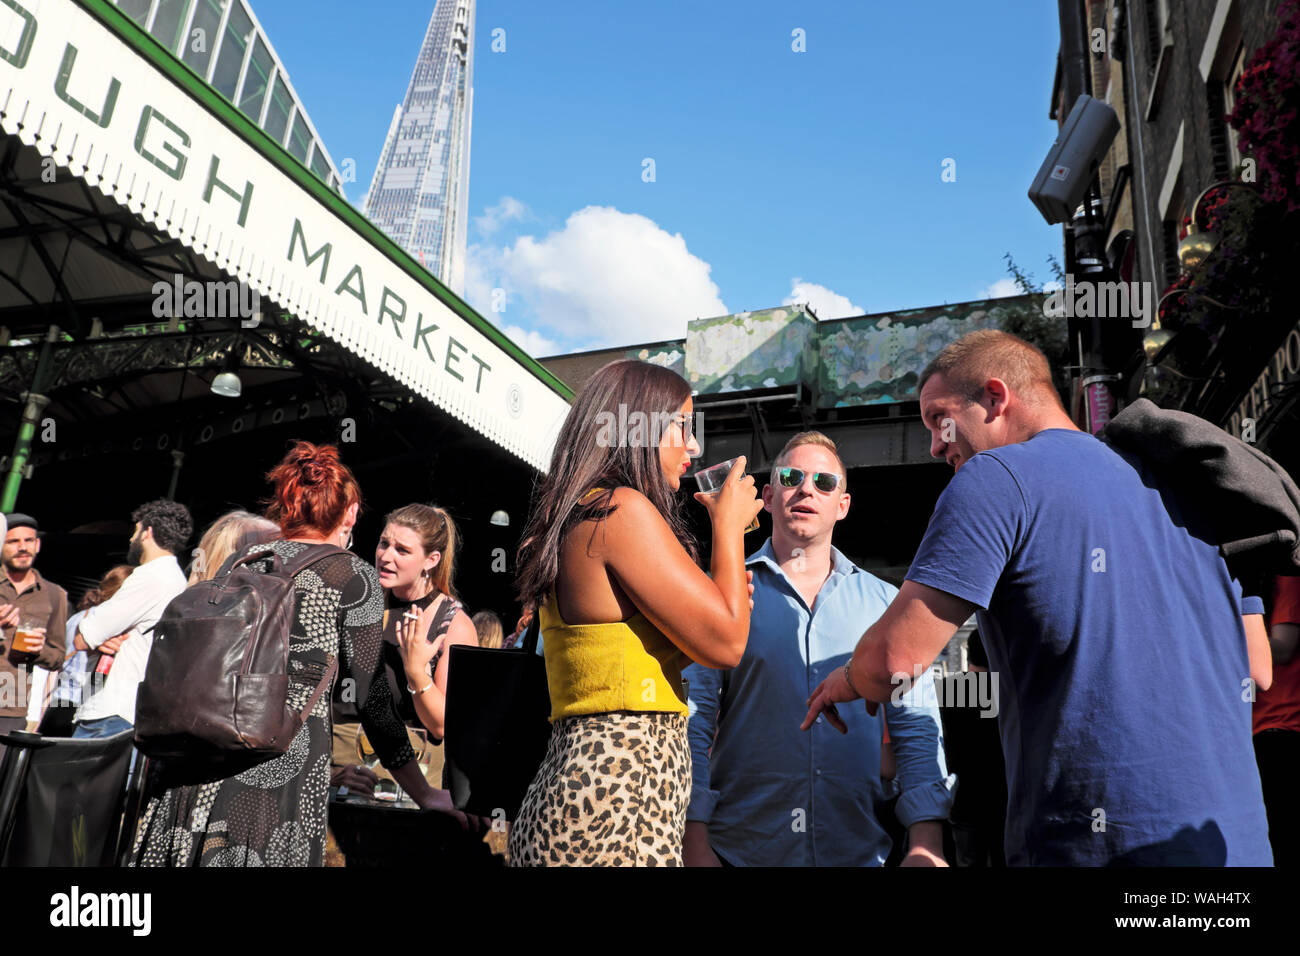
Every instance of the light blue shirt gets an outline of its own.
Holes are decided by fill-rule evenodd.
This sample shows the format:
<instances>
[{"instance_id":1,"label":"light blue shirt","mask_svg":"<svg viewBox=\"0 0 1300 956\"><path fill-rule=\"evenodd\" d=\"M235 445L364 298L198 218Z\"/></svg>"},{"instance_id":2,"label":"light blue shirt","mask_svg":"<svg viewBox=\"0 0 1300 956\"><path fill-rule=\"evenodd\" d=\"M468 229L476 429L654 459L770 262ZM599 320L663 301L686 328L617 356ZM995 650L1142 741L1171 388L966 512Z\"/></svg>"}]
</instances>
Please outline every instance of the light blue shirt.
<instances>
[{"instance_id":1,"label":"light blue shirt","mask_svg":"<svg viewBox=\"0 0 1300 956\"><path fill-rule=\"evenodd\" d=\"M754 604L747 647L739 666L725 671L692 665L683 672L689 683L689 735L693 761L693 789L687 820L708 822L711 847L732 865L860 866L884 864L892 842L877 820L876 807L902 791L895 811L902 825L948 818L955 781L947 772L938 711L932 694L927 706L918 687L869 717L861 700L838 706L850 732L844 736L822 717L806 732L799 730L811 694L824 679L846 663L864 631L881 616L898 589L859 568L832 547L832 570L810 609L776 562L770 539L746 563L754 573ZM880 779L882 716L885 709L897 765L896 781L887 784Z\"/></svg>"},{"instance_id":2,"label":"light blue shirt","mask_svg":"<svg viewBox=\"0 0 1300 956\"><path fill-rule=\"evenodd\" d=\"M78 649L65 663L58 676L58 681L51 699L65 706L80 706L85 696L85 691L89 676L88 653ZM81 623L89 612L83 610L72 615L66 622L66 648L75 648L74 638Z\"/></svg>"}]
</instances>

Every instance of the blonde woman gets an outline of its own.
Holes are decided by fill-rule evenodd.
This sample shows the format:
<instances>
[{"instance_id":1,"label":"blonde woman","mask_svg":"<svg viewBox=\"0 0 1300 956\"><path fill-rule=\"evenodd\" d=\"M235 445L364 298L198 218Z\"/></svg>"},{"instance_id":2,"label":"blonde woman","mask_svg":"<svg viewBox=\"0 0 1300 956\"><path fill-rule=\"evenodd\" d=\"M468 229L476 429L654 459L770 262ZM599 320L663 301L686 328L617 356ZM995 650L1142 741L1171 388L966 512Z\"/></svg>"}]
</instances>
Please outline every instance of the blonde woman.
<instances>
[{"instance_id":1,"label":"blonde woman","mask_svg":"<svg viewBox=\"0 0 1300 956\"><path fill-rule=\"evenodd\" d=\"M454 644L478 647L478 635L471 620L457 600L452 584L457 538L455 523L443 508L412 503L389 514L375 556L380 582L389 595L385 641L396 645L401 666L397 673L404 676L402 705L410 700L416 717L435 739L443 739L449 659L448 648Z\"/></svg>"},{"instance_id":2,"label":"blonde woman","mask_svg":"<svg viewBox=\"0 0 1300 956\"><path fill-rule=\"evenodd\" d=\"M205 532L193 554L193 561L187 583L189 585L212 579L230 556L254 544L264 543L279 536L280 527L272 521L243 510L236 510L223 515L214 521Z\"/></svg>"},{"instance_id":3,"label":"blonde woman","mask_svg":"<svg viewBox=\"0 0 1300 956\"><path fill-rule=\"evenodd\" d=\"M433 505L410 504L388 514L375 553L375 568L385 595L382 651L386 678L399 714L407 724L410 741L432 787L441 786L445 751L439 746L442 739L448 668L445 648L448 643L477 645L476 631L456 598L452 582L457 544L456 526L446 511ZM336 697L334 701L335 726L332 782L353 792L372 795L377 784L389 775L354 763L363 754L358 741L360 715L356 704Z\"/></svg>"},{"instance_id":4,"label":"blonde woman","mask_svg":"<svg viewBox=\"0 0 1300 956\"><path fill-rule=\"evenodd\" d=\"M472 622L477 633L479 646L483 648L498 649L504 647L504 636L502 623L495 613L485 610L473 615Z\"/></svg>"}]
</instances>

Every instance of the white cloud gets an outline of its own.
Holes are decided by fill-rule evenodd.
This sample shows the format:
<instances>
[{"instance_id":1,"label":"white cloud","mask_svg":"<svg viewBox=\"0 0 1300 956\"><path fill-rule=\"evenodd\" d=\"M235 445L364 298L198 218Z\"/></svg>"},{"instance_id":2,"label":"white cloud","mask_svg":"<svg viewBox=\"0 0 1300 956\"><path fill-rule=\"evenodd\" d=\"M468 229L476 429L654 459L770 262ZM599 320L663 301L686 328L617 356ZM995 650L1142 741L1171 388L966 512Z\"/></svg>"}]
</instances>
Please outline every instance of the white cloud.
<instances>
[{"instance_id":1,"label":"white cloud","mask_svg":"<svg viewBox=\"0 0 1300 956\"><path fill-rule=\"evenodd\" d=\"M486 238L493 236L505 223L530 218L531 214L526 204L510 196L504 196L494 205L486 208L483 215L473 219L473 223L479 234Z\"/></svg>"},{"instance_id":2,"label":"white cloud","mask_svg":"<svg viewBox=\"0 0 1300 956\"><path fill-rule=\"evenodd\" d=\"M826 287L794 277L790 294L782 301L782 305L807 304L819 319L834 319L865 314L866 310L850 301L850 299Z\"/></svg>"},{"instance_id":3,"label":"white cloud","mask_svg":"<svg viewBox=\"0 0 1300 956\"><path fill-rule=\"evenodd\" d=\"M533 358L556 355L562 353L566 350L557 343L534 330L526 330L518 326L512 325L504 328L503 332Z\"/></svg>"},{"instance_id":4,"label":"white cloud","mask_svg":"<svg viewBox=\"0 0 1300 956\"><path fill-rule=\"evenodd\" d=\"M470 246L467 274L467 299L480 311L495 318L491 309L493 289L505 289L507 312L527 314L536 333L549 344L564 343L573 350L685 337L687 320L699 317L722 315L728 311L710 277L710 265L689 252L681 234L670 234L648 218L609 207L589 206L571 214L563 227L539 239L527 234L508 247Z\"/></svg>"},{"instance_id":5,"label":"white cloud","mask_svg":"<svg viewBox=\"0 0 1300 956\"><path fill-rule=\"evenodd\" d=\"M1005 277L999 279L979 292L975 298L980 299L990 299L1020 295L1022 293L1013 278Z\"/></svg>"},{"instance_id":6,"label":"white cloud","mask_svg":"<svg viewBox=\"0 0 1300 956\"><path fill-rule=\"evenodd\" d=\"M500 318L493 308L493 290L499 287L494 277L498 270L496 259L497 250L476 244L470 244L467 249L465 268L465 299L475 310L497 322ZM499 294L498 299L508 305L509 297L502 298Z\"/></svg>"}]
</instances>

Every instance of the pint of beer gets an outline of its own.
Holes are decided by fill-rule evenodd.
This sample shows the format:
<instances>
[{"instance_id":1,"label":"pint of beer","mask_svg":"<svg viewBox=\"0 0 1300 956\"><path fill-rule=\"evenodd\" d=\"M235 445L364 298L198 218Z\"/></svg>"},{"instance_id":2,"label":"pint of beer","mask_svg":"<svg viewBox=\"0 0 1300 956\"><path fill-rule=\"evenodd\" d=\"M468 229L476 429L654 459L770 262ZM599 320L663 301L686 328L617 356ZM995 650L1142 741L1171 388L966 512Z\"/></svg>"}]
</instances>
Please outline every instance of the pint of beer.
<instances>
[{"instance_id":1,"label":"pint of beer","mask_svg":"<svg viewBox=\"0 0 1300 956\"><path fill-rule=\"evenodd\" d=\"M45 642L46 628L44 624L32 620L24 619L16 626L14 638L14 648L15 652L37 654L43 649Z\"/></svg>"}]
</instances>

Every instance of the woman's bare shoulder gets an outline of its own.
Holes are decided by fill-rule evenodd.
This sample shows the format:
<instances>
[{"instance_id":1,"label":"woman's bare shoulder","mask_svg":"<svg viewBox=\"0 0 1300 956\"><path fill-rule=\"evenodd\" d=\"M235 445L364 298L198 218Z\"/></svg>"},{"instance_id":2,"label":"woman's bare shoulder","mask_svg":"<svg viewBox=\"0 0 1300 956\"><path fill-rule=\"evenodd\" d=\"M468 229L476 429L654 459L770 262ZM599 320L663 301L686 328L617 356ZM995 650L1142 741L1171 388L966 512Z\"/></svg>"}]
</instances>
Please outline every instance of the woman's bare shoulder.
<instances>
[{"instance_id":1,"label":"woman's bare shoulder","mask_svg":"<svg viewBox=\"0 0 1300 956\"><path fill-rule=\"evenodd\" d=\"M644 544L644 535L668 526L656 507L642 492L630 487L617 487L610 492L608 499L609 514L601 518L592 518L578 524L568 533L561 549L565 557L574 558L582 554L589 558L601 558L609 548L627 544Z\"/></svg>"},{"instance_id":2,"label":"woman's bare shoulder","mask_svg":"<svg viewBox=\"0 0 1300 956\"><path fill-rule=\"evenodd\" d=\"M460 643L478 645L477 632L474 626L472 619L459 603L448 630L448 638L451 643Z\"/></svg>"},{"instance_id":3,"label":"woman's bare shoulder","mask_svg":"<svg viewBox=\"0 0 1300 956\"><path fill-rule=\"evenodd\" d=\"M610 498L610 503L614 511L609 517L621 524L633 523L656 522L663 523L663 517L655 506L645 494L636 489L624 486L614 489Z\"/></svg>"}]
</instances>

